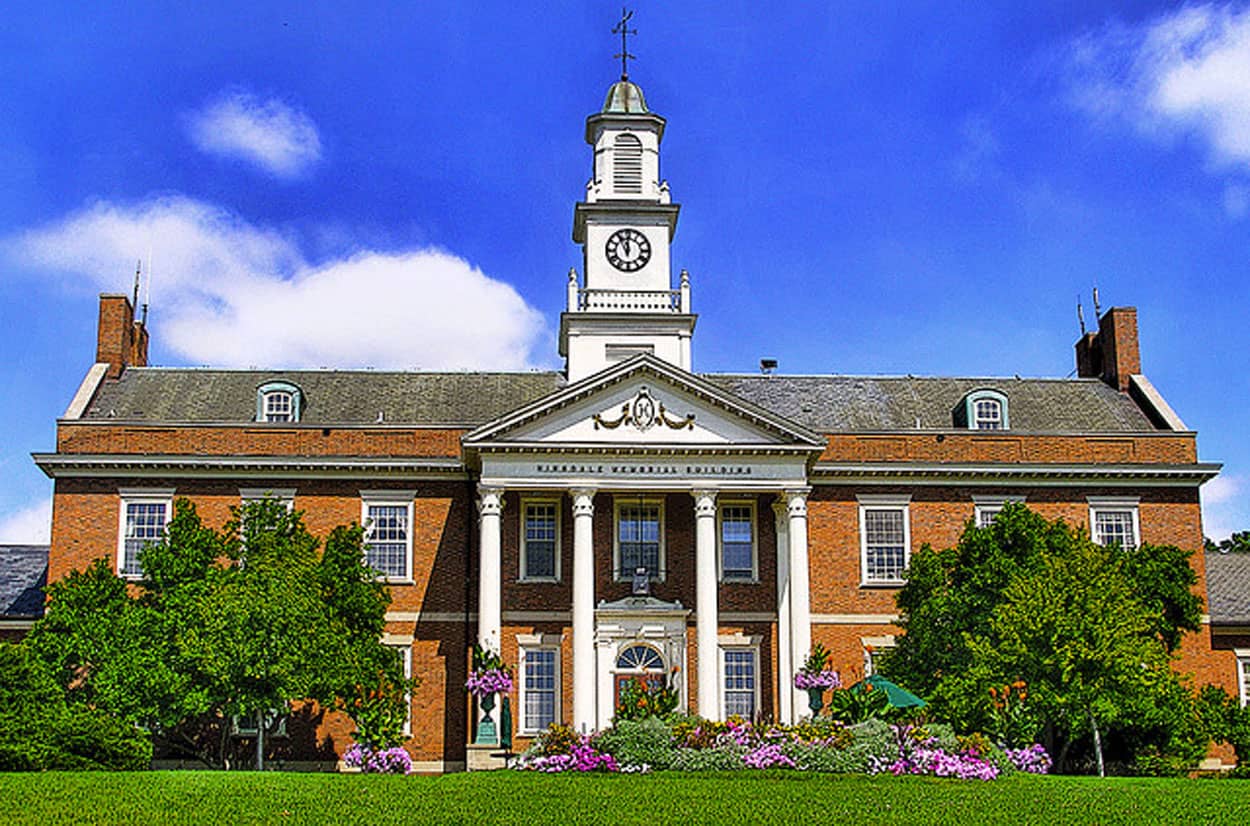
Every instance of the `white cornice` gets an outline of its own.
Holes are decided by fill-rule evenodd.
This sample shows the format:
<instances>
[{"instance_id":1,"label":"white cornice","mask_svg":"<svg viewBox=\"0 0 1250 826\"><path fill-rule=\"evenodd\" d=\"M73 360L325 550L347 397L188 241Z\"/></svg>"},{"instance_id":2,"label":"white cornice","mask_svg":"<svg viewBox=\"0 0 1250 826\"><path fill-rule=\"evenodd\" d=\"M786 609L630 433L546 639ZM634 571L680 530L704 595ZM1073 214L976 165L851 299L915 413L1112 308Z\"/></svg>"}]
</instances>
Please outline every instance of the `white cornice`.
<instances>
[{"instance_id":1,"label":"white cornice","mask_svg":"<svg viewBox=\"0 0 1250 826\"><path fill-rule=\"evenodd\" d=\"M88 477L147 477L155 474L202 478L311 478L370 479L382 477L400 477L408 479L432 479L469 478L460 459L319 457L280 457L90 454L37 454L31 454L36 464L49 478Z\"/></svg>"},{"instance_id":2,"label":"white cornice","mask_svg":"<svg viewBox=\"0 0 1250 826\"><path fill-rule=\"evenodd\" d=\"M1097 464L1093 463L1017 464L911 463L907 462L853 463L816 462L812 472L812 484L884 484L943 485L955 483L970 485L992 485L997 484L1059 486L1086 486L1092 483L1109 486L1166 486L1195 487L1216 476L1221 467L1219 463L1168 464Z\"/></svg>"}]
</instances>

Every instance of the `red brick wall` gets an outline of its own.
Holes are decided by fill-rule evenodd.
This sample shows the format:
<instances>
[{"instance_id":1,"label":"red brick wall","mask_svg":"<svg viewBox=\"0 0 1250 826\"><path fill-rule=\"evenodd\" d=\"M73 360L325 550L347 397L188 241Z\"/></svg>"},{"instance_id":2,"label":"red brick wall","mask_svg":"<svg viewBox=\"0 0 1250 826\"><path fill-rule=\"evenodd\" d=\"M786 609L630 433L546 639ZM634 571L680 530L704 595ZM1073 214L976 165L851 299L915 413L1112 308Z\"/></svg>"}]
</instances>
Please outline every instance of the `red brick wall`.
<instances>
[{"instance_id":1,"label":"red brick wall","mask_svg":"<svg viewBox=\"0 0 1250 826\"><path fill-rule=\"evenodd\" d=\"M1127 436L1114 435L1098 436L1089 435L1063 436L1013 434L1008 431L987 431L932 434L836 434L827 437L827 445L819 460L823 462L858 462L1009 463L1057 463L1180 464L1197 462L1196 443L1192 434L1165 433Z\"/></svg>"}]
</instances>

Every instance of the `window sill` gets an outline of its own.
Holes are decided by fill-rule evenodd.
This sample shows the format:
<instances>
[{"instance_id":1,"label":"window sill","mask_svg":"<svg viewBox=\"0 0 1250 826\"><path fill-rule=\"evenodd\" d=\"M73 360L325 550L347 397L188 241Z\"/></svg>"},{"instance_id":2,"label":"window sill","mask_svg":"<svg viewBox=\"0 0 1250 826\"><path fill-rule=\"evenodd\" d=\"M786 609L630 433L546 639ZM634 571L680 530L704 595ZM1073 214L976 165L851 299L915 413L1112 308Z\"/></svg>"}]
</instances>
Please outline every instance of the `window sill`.
<instances>
[{"instance_id":1,"label":"window sill","mask_svg":"<svg viewBox=\"0 0 1250 826\"><path fill-rule=\"evenodd\" d=\"M861 581L860 587L868 589L896 589L905 586L908 582L904 579L898 579L896 580L873 580Z\"/></svg>"},{"instance_id":2,"label":"window sill","mask_svg":"<svg viewBox=\"0 0 1250 826\"><path fill-rule=\"evenodd\" d=\"M388 585L414 585L416 581L411 578L395 577L377 577L376 581L382 582Z\"/></svg>"},{"instance_id":3,"label":"window sill","mask_svg":"<svg viewBox=\"0 0 1250 826\"><path fill-rule=\"evenodd\" d=\"M724 585L757 585L761 583L758 577L722 577L719 582Z\"/></svg>"},{"instance_id":4,"label":"window sill","mask_svg":"<svg viewBox=\"0 0 1250 826\"><path fill-rule=\"evenodd\" d=\"M561 582L560 578L540 577L522 577L515 580L519 584L558 584Z\"/></svg>"}]
</instances>

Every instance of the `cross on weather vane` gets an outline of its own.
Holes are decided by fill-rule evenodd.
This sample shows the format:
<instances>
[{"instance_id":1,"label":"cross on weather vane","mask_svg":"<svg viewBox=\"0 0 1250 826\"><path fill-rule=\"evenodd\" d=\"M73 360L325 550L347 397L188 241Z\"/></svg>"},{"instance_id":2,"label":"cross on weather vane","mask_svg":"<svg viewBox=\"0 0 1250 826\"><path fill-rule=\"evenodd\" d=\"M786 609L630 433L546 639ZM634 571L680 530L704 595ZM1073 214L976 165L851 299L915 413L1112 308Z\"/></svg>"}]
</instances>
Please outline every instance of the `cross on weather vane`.
<instances>
[{"instance_id":1,"label":"cross on weather vane","mask_svg":"<svg viewBox=\"0 0 1250 826\"><path fill-rule=\"evenodd\" d=\"M637 35L637 30L628 28L627 23L633 17L633 12L623 7L621 19L613 29L612 33L621 35L622 44L621 52L613 57L621 59L622 67L621 81L628 81L628 67L627 60L638 58L627 51L627 35Z\"/></svg>"}]
</instances>

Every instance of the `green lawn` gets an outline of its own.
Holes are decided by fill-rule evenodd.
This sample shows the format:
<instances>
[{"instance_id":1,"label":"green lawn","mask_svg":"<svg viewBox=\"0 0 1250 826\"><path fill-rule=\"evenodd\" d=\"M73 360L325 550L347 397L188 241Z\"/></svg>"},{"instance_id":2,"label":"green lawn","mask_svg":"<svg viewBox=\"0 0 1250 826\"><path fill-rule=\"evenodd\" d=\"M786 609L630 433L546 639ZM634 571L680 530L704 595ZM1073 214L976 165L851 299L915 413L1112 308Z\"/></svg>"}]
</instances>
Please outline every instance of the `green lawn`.
<instances>
[{"instance_id":1,"label":"green lawn","mask_svg":"<svg viewBox=\"0 0 1250 826\"><path fill-rule=\"evenodd\" d=\"M551 824L758 824L977 823L1139 823L1250 824L1250 781L1064 778L1019 776L993 782L783 773L767 773L552 776L507 772L439 777L405 777L263 773L153 772L0 774L0 821L10 824L99 823L121 824L248 823L297 824L458 824L462 823Z\"/></svg>"}]
</instances>

